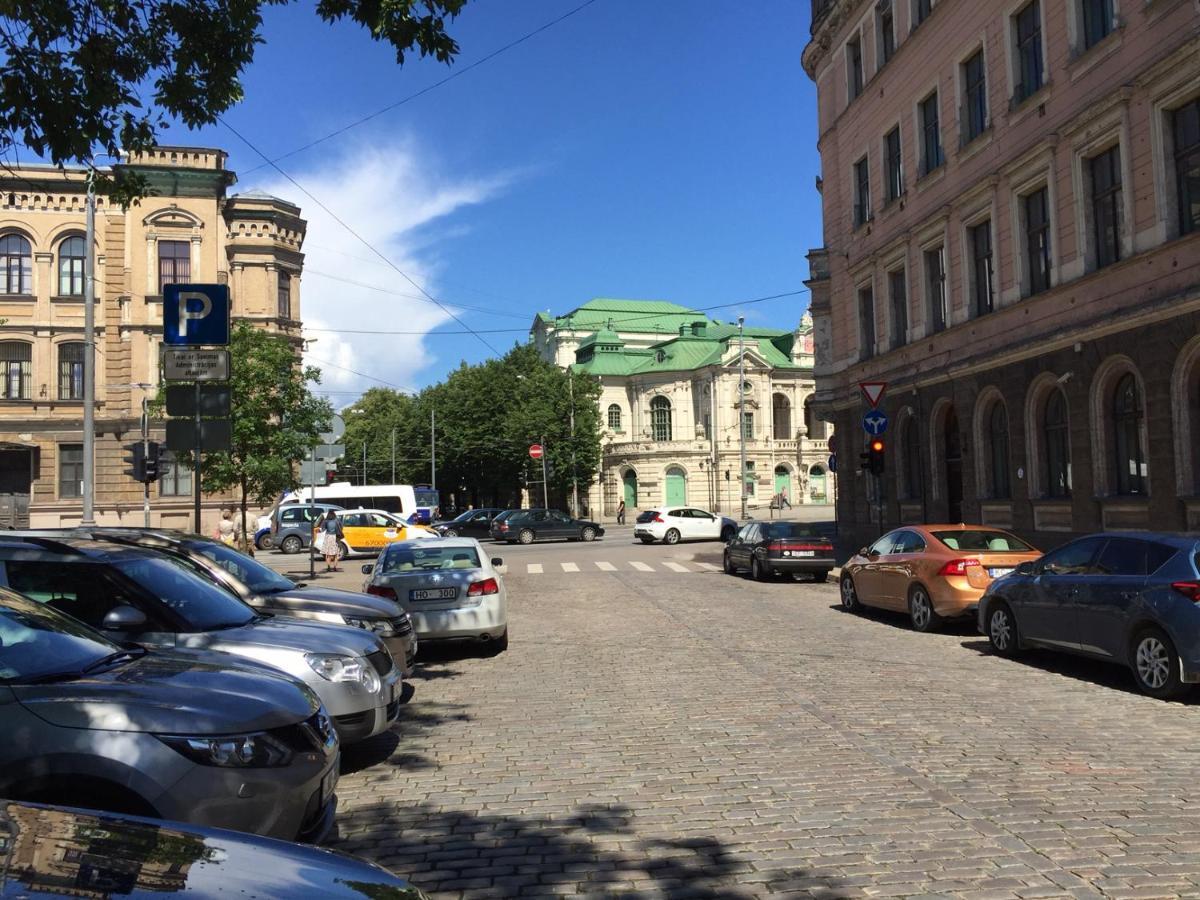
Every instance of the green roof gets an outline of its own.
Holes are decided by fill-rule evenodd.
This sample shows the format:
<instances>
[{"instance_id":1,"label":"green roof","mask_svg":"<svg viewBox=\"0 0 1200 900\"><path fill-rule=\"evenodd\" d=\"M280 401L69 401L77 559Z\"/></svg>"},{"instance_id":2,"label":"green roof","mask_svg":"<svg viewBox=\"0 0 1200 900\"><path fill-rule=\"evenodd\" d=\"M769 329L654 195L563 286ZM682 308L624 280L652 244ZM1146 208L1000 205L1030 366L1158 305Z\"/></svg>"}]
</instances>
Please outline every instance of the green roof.
<instances>
[{"instance_id":1,"label":"green roof","mask_svg":"<svg viewBox=\"0 0 1200 900\"><path fill-rule=\"evenodd\" d=\"M588 337L581 343L573 369L593 375L628 375L664 372L690 371L719 363L729 347L737 345L737 329L733 326L732 334L724 333L715 339L709 335L715 330L711 325L707 336L684 335L644 348L611 351L593 350ZM769 329L746 329L746 339L756 341L748 350L756 353L775 369L800 369L790 358L792 333ZM786 350L780 344L786 340Z\"/></svg>"},{"instance_id":2,"label":"green roof","mask_svg":"<svg viewBox=\"0 0 1200 900\"><path fill-rule=\"evenodd\" d=\"M707 321L705 314L701 311L666 301L596 298L553 320L554 326L559 329L573 329L579 331L591 331L607 327L620 331L650 333L677 333L681 325L690 324L694 321ZM548 321L548 317L543 318L539 313L539 320Z\"/></svg>"}]
</instances>

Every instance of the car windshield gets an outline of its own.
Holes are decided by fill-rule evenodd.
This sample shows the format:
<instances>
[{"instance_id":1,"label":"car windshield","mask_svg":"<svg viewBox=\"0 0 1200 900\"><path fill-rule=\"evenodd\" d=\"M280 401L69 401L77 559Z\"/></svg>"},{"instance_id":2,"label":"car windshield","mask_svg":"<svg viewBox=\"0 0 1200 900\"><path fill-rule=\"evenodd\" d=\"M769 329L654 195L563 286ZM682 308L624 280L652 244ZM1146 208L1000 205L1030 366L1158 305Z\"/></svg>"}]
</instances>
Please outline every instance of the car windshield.
<instances>
[{"instance_id":1,"label":"car windshield","mask_svg":"<svg viewBox=\"0 0 1200 900\"><path fill-rule=\"evenodd\" d=\"M438 492L430 490L422 490L418 489L414 491L414 499L418 507L434 507L438 505Z\"/></svg>"},{"instance_id":2,"label":"car windshield","mask_svg":"<svg viewBox=\"0 0 1200 900\"><path fill-rule=\"evenodd\" d=\"M205 541L198 541L189 545L189 549L196 551L211 559L244 584L254 593L265 594L277 593L296 588L295 583L266 566L230 547L221 543Z\"/></svg>"},{"instance_id":3,"label":"car windshield","mask_svg":"<svg viewBox=\"0 0 1200 900\"><path fill-rule=\"evenodd\" d=\"M996 530L957 530L953 531L934 531L932 535L952 550L983 553L990 552L1029 552L1033 550L1031 546L1015 536L1005 532Z\"/></svg>"},{"instance_id":4,"label":"car windshield","mask_svg":"<svg viewBox=\"0 0 1200 900\"><path fill-rule=\"evenodd\" d=\"M382 569L383 574L400 574L433 570L454 569L475 569L481 567L480 559L474 547L468 546L393 546L386 555Z\"/></svg>"},{"instance_id":5,"label":"car windshield","mask_svg":"<svg viewBox=\"0 0 1200 900\"><path fill-rule=\"evenodd\" d=\"M793 538L822 539L823 537L815 527L809 524L788 522L772 522L766 526L766 537L770 539L788 539Z\"/></svg>"},{"instance_id":6,"label":"car windshield","mask_svg":"<svg viewBox=\"0 0 1200 900\"><path fill-rule=\"evenodd\" d=\"M203 631L236 627L249 623L257 617L255 611L239 599L201 578L167 557L147 557L114 562L115 568L187 622L190 631Z\"/></svg>"},{"instance_id":7,"label":"car windshield","mask_svg":"<svg viewBox=\"0 0 1200 900\"><path fill-rule=\"evenodd\" d=\"M121 650L118 646L84 624L53 609L10 592L0 593L0 682L15 684L44 680L58 674L73 676L85 668Z\"/></svg>"}]
</instances>

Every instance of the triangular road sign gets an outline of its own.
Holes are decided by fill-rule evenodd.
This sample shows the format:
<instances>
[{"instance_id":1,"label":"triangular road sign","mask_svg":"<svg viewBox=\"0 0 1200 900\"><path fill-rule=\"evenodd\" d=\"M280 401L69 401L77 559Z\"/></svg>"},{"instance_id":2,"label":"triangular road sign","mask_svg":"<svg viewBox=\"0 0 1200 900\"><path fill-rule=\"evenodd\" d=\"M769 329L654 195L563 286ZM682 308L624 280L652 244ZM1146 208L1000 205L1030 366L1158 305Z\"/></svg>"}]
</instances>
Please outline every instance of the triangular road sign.
<instances>
[{"instance_id":1,"label":"triangular road sign","mask_svg":"<svg viewBox=\"0 0 1200 900\"><path fill-rule=\"evenodd\" d=\"M887 387L887 382L860 382L859 387L867 401L872 408L877 407Z\"/></svg>"}]
</instances>

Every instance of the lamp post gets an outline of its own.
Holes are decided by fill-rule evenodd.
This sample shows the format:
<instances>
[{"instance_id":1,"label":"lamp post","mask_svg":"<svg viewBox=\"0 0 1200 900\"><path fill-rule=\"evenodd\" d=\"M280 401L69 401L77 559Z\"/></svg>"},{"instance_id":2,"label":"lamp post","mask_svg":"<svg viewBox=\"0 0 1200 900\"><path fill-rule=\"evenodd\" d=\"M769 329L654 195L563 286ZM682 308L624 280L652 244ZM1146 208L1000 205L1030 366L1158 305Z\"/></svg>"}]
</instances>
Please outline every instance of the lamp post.
<instances>
[{"instance_id":1,"label":"lamp post","mask_svg":"<svg viewBox=\"0 0 1200 900\"><path fill-rule=\"evenodd\" d=\"M737 426L739 430L740 458L740 471L739 475L740 495L740 520L746 520L746 455L745 432L745 379L744 375L745 367L744 316L738 316L739 340L739 416Z\"/></svg>"},{"instance_id":2,"label":"lamp post","mask_svg":"<svg viewBox=\"0 0 1200 900\"><path fill-rule=\"evenodd\" d=\"M85 222L84 323L83 410L83 442L82 505L81 524L85 526L94 525L95 469L95 326L94 317L95 281L95 201L94 170L89 169L87 179L86 216Z\"/></svg>"}]
</instances>

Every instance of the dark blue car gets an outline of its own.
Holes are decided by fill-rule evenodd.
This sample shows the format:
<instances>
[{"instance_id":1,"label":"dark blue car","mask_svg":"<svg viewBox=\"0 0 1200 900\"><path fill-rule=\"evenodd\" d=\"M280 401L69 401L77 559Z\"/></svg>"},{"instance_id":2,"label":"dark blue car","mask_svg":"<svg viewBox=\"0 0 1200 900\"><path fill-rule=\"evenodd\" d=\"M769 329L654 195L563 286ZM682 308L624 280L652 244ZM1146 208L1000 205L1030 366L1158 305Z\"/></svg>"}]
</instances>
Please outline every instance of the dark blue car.
<instances>
[{"instance_id":1,"label":"dark blue car","mask_svg":"<svg viewBox=\"0 0 1200 900\"><path fill-rule=\"evenodd\" d=\"M1009 657L1029 646L1076 653L1129 666L1141 691L1157 698L1179 697L1200 681L1200 540L1194 535L1137 532L1095 534L1071 542L1030 563L1023 563L1010 575L993 582L979 603L978 626L996 652Z\"/></svg>"}]
</instances>

